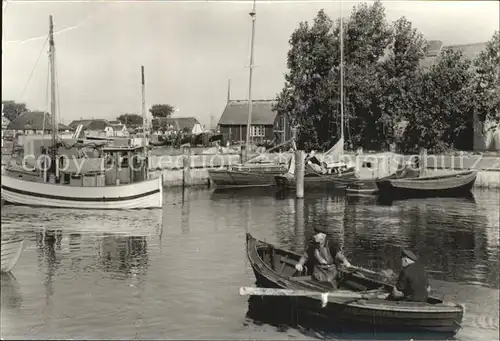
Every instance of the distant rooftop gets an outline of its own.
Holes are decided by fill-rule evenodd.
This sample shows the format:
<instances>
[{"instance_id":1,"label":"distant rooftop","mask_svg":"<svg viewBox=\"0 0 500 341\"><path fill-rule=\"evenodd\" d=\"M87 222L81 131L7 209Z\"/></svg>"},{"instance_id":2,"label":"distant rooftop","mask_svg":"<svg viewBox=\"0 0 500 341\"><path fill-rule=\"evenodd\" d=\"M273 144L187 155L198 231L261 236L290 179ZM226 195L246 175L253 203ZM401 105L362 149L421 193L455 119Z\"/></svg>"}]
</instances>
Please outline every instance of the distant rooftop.
<instances>
[{"instance_id":1,"label":"distant rooftop","mask_svg":"<svg viewBox=\"0 0 500 341\"><path fill-rule=\"evenodd\" d=\"M440 56L443 51L450 50L457 51L461 51L465 59L474 60L479 54L482 51L486 48L487 42L479 43L468 44L452 45L444 45L442 41L435 40L428 41L429 46L427 56L420 61L420 67L425 70L428 69L438 61Z\"/></svg>"},{"instance_id":2,"label":"distant rooftop","mask_svg":"<svg viewBox=\"0 0 500 341\"><path fill-rule=\"evenodd\" d=\"M247 125L248 119L248 113L249 109L248 100L230 100L227 104L218 123L220 125ZM273 125L277 114L272 108L275 103L275 100L252 100L252 124L257 125Z\"/></svg>"}]
</instances>

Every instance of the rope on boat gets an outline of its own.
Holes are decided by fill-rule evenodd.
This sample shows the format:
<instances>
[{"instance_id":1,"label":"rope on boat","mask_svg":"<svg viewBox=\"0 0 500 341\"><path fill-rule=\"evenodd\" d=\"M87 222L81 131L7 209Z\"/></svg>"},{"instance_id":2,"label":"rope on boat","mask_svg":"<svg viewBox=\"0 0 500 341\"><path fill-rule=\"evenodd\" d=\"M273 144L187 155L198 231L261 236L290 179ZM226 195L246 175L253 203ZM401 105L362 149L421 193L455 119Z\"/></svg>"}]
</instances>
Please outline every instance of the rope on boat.
<instances>
[{"instance_id":1,"label":"rope on boat","mask_svg":"<svg viewBox=\"0 0 500 341\"><path fill-rule=\"evenodd\" d=\"M45 40L43 44L37 59L35 64L28 78L28 80L22 92L20 98L20 100L21 102L27 89L30 83L35 70L39 62L46 45L48 41L49 35L46 35Z\"/></svg>"}]
</instances>

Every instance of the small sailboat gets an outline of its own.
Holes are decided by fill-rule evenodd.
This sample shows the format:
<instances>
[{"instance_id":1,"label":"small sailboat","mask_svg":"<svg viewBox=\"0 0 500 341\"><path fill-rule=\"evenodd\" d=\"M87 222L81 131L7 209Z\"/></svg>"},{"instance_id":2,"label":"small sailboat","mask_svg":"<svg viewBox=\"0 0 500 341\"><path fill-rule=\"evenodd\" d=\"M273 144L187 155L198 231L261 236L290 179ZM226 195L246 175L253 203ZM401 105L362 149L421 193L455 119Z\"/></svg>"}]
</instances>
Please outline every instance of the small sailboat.
<instances>
[{"instance_id":1,"label":"small sailboat","mask_svg":"<svg viewBox=\"0 0 500 341\"><path fill-rule=\"evenodd\" d=\"M264 163L257 162L256 157L246 160L241 160L245 163L231 166L227 168L221 168L209 169L208 173L212 182L219 188L257 187L273 186L275 182L274 180L275 176L284 174L288 171L286 165L269 162ZM250 151L250 136L252 120L252 83L254 56L255 21L256 15L256 6L254 0L252 12L249 13L252 19L252 26L251 45L249 71L248 116L246 135L246 142L245 149L248 154ZM292 142L291 140L274 147L267 152L269 152Z\"/></svg>"},{"instance_id":2,"label":"small sailboat","mask_svg":"<svg viewBox=\"0 0 500 341\"><path fill-rule=\"evenodd\" d=\"M351 182L357 179L356 167L340 162L336 162L328 164L320 161L314 156L306 156L306 157L305 163L304 188L312 189L313 188L327 188L331 189L338 188L344 188ZM295 156L293 156L287 174L276 176L275 180L278 190L281 191L289 189L293 189L296 187L295 176ZM343 143L343 139L333 147L334 149L339 143Z\"/></svg>"},{"instance_id":3,"label":"small sailboat","mask_svg":"<svg viewBox=\"0 0 500 341\"><path fill-rule=\"evenodd\" d=\"M64 208L95 209L118 209L161 208L163 203L163 186L162 177L150 179L148 172L148 166L147 141L140 145L132 145L130 140L128 145L104 145L96 146L95 141L91 147L99 151L102 163L98 169L92 169L83 174L65 167L65 159L58 152L60 148L67 147L65 143L58 140L58 124L56 119L55 56L55 47L53 33L53 21L50 15L49 40L49 55L51 83L51 100L52 142L49 152L45 152L46 162L45 167L35 167L30 171L18 166L9 166L2 170L1 185L2 198L7 202L15 204ZM142 68L143 106L143 116L145 119L144 98L144 72ZM80 150L86 147L83 142L79 141L70 147L79 146ZM82 163L89 161L81 159Z\"/></svg>"},{"instance_id":4,"label":"small sailboat","mask_svg":"<svg viewBox=\"0 0 500 341\"><path fill-rule=\"evenodd\" d=\"M22 252L24 240L17 237L16 237L5 240L2 239L1 244L1 272L10 272L14 267L18 261Z\"/></svg>"},{"instance_id":5,"label":"small sailboat","mask_svg":"<svg viewBox=\"0 0 500 341\"><path fill-rule=\"evenodd\" d=\"M343 24L341 15L340 28L340 73L341 71L340 88L341 128L340 139L321 158L311 154L306 157L305 164L304 188L345 188L349 182L357 179L356 166L343 162L344 146L344 100L343 83L344 77L343 54ZM279 191L295 188L295 161L292 161L288 173L274 177Z\"/></svg>"}]
</instances>

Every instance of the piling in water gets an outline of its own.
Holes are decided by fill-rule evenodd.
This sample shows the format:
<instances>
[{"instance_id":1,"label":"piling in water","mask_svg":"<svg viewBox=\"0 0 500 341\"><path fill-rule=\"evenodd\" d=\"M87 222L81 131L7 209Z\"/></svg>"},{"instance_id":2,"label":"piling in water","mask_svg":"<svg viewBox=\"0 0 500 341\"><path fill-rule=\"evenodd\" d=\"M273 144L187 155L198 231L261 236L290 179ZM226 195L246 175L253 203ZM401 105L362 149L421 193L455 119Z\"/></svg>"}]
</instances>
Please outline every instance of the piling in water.
<instances>
[{"instance_id":1,"label":"piling in water","mask_svg":"<svg viewBox=\"0 0 500 341\"><path fill-rule=\"evenodd\" d=\"M191 150L188 146L184 148L183 167L183 179L182 184L183 182L183 187L190 185L191 181Z\"/></svg>"},{"instance_id":2,"label":"piling in water","mask_svg":"<svg viewBox=\"0 0 500 341\"><path fill-rule=\"evenodd\" d=\"M427 167L427 149L423 148L420 150L419 165L419 176L425 176L426 171Z\"/></svg>"},{"instance_id":3,"label":"piling in water","mask_svg":"<svg viewBox=\"0 0 500 341\"><path fill-rule=\"evenodd\" d=\"M240 151L240 161L241 163L245 163L247 160L248 151L247 150L245 145L242 145Z\"/></svg>"},{"instance_id":4,"label":"piling in water","mask_svg":"<svg viewBox=\"0 0 500 341\"><path fill-rule=\"evenodd\" d=\"M295 170L296 192L296 198L300 199L304 197L304 186L305 164L305 155L304 151L297 150L295 159L296 165Z\"/></svg>"}]
</instances>

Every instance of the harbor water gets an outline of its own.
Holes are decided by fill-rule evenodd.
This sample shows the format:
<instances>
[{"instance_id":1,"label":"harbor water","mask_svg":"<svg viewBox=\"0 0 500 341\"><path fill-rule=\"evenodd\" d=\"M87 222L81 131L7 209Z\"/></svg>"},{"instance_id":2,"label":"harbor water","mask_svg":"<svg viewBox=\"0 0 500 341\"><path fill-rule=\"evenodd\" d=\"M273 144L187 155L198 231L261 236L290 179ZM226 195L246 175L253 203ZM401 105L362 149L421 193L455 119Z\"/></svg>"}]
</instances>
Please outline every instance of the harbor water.
<instances>
[{"instance_id":1,"label":"harbor water","mask_svg":"<svg viewBox=\"0 0 500 341\"><path fill-rule=\"evenodd\" d=\"M249 307L248 298L239 296L239 287L254 285L255 279L246 257L244 236L248 231L257 238L300 252L315 225L329 226L334 237L340 240L351 263L368 268L397 270L400 247L409 247L417 252L429 273L431 285L436 296L465 304L466 312L462 330L456 335L459 340L498 340L499 296L499 213L500 191L475 191L472 199L419 199L381 203L371 197L347 197L343 194L306 193L304 200L296 200L293 196L279 197L273 189L249 189L218 192L212 190L191 188L183 192L179 189L166 190L163 210L107 211L48 209L8 205L1 207L2 234L17 234L25 237L25 249L11 274L1 274L1 337L5 339L45 339L49 338L98 339L285 339L289 338L312 339L323 337L319 332L298 327L283 328L247 317Z\"/></svg>"}]
</instances>

